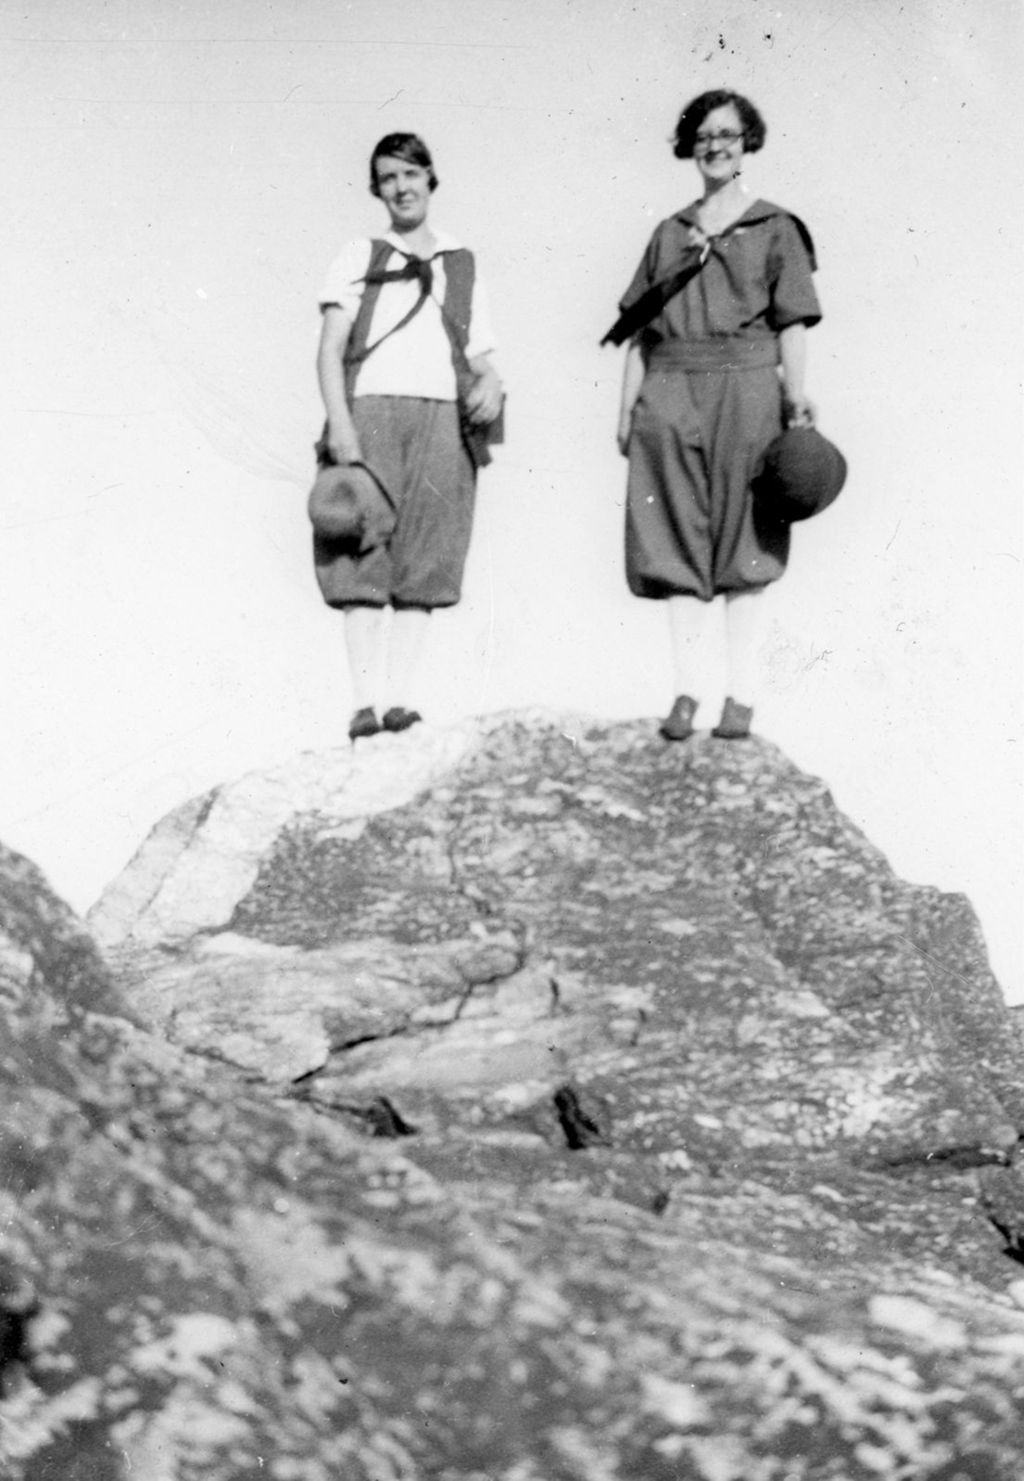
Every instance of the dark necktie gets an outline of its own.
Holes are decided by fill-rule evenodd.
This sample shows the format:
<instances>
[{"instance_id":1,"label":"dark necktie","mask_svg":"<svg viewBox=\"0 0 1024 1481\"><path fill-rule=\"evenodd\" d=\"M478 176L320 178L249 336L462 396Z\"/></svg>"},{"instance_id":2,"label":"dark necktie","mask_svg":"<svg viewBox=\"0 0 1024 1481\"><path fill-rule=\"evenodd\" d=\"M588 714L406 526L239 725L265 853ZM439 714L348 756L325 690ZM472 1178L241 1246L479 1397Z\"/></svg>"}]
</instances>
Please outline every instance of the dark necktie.
<instances>
[{"instance_id":1,"label":"dark necktie","mask_svg":"<svg viewBox=\"0 0 1024 1481\"><path fill-rule=\"evenodd\" d=\"M707 247L694 246L686 250L679 268L669 277L656 284L645 292L636 302L624 311L616 322L601 340L602 345L609 343L620 345L653 320L669 300L673 297L700 271L707 254Z\"/></svg>"},{"instance_id":2,"label":"dark necktie","mask_svg":"<svg viewBox=\"0 0 1024 1481\"><path fill-rule=\"evenodd\" d=\"M368 284L382 285L386 283L407 280L419 280L421 293L424 298L430 294L433 284L433 271L430 259L423 259L416 256L407 256L401 268L386 270L375 273L367 274L363 281Z\"/></svg>"},{"instance_id":3,"label":"dark necktie","mask_svg":"<svg viewBox=\"0 0 1024 1481\"><path fill-rule=\"evenodd\" d=\"M361 361L380 344L406 326L422 309L430 295L433 284L433 274L431 260L408 255L402 268L368 273L362 281L367 285L380 286L391 282L418 280L420 287L419 296L400 321L372 345L367 345L357 360Z\"/></svg>"}]
</instances>

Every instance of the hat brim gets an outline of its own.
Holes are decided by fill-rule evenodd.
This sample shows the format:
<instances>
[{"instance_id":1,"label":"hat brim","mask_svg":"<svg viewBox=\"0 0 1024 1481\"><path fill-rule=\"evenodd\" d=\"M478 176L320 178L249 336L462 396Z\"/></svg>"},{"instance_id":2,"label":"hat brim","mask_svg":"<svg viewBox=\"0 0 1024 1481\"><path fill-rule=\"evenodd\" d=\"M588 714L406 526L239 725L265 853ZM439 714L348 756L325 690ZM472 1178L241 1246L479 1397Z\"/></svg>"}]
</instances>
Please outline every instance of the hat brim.
<instances>
[{"instance_id":1,"label":"hat brim","mask_svg":"<svg viewBox=\"0 0 1024 1481\"><path fill-rule=\"evenodd\" d=\"M374 548L388 538L395 526L395 511L380 479L367 465L360 464L328 465L318 471L308 499L307 512L315 533L321 539L355 544L362 550Z\"/></svg>"}]
</instances>

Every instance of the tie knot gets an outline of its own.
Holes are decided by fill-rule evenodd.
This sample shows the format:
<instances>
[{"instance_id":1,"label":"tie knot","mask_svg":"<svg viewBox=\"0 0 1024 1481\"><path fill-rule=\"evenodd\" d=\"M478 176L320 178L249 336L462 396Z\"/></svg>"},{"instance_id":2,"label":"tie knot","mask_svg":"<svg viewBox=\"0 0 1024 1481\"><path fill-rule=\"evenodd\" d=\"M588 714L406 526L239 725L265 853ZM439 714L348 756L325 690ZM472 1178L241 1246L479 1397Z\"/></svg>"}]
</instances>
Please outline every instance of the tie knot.
<instances>
[{"instance_id":1,"label":"tie knot","mask_svg":"<svg viewBox=\"0 0 1024 1481\"><path fill-rule=\"evenodd\" d=\"M419 282L423 296L430 294L433 284L433 273L431 260L408 255L400 268L368 273L363 281L368 284L382 285L393 282L414 280Z\"/></svg>"},{"instance_id":2,"label":"tie knot","mask_svg":"<svg viewBox=\"0 0 1024 1481\"><path fill-rule=\"evenodd\" d=\"M428 293L431 289L433 281L433 276L431 260L415 257L408 258L402 272L403 277L419 280L424 293Z\"/></svg>"}]
</instances>

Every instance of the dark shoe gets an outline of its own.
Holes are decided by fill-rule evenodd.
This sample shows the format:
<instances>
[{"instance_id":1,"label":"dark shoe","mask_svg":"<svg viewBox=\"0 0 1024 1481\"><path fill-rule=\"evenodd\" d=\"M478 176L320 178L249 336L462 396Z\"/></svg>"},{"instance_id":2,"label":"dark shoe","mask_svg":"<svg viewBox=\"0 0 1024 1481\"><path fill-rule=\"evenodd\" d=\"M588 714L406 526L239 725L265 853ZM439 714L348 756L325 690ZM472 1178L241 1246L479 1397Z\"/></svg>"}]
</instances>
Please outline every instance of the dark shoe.
<instances>
[{"instance_id":1,"label":"dark shoe","mask_svg":"<svg viewBox=\"0 0 1024 1481\"><path fill-rule=\"evenodd\" d=\"M391 708L385 712L382 722L384 730L391 732L400 732L406 730L423 719L418 712L399 706Z\"/></svg>"},{"instance_id":2,"label":"dark shoe","mask_svg":"<svg viewBox=\"0 0 1024 1481\"><path fill-rule=\"evenodd\" d=\"M364 707L355 712L350 722L348 733L351 741L372 736L380 732L381 726L372 707Z\"/></svg>"},{"instance_id":3,"label":"dark shoe","mask_svg":"<svg viewBox=\"0 0 1024 1481\"><path fill-rule=\"evenodd\" d=\"M669 714L659 727L662 736L671 741L684 741L694 734L693 720L697 707L697 701L689 696L681 695L676 698Z\"/></svg>"},{"instance_id":4,"label":"dark shoe","mask_svg":"<svg viewBox=\"0 0 1024 1481\"><path fill-rule=\"evenodd\" d=\"M716 738L731 740L749 738L754 708L737 703L732 697L727 697L724 703L721 719L711 733Z\"/></svg>"}]
</instances>

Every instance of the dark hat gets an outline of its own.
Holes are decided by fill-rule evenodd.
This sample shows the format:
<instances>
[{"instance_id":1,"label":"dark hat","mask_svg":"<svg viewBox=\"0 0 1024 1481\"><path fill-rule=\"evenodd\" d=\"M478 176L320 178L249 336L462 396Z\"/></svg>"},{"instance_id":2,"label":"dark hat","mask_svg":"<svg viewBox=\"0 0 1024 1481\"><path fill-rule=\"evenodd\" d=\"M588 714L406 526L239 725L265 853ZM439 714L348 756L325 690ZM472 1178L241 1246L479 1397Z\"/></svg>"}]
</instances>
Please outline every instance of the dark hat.
<instances>
[{"instance_id":1,"label":"dark hat","mask_svg":"<svg viewBox=\"0 0 1024 1481\"><path fill-rule=\"evenodd\" d=\"M836 499L846 480L847 464L839 450L811 425L795 425L783 431L768 447L761 465L752 482L756 512L765 519L788 523L804 520L824 510Z\"/></svg>"},{"instance_id":2,"label":"dark hat","mask_svg":"<svg viewBox=\"0 0 1024 1481\"><path fill-rule=\"evenodd\" d=\"M394 530L396 518L394 509L380 480L364 463L353 463L345 465L328 465L319 469L308 499L308 514L316 535L327 540L352 543L362 553L382 544Z\"/></svg>"}]
</instances>

